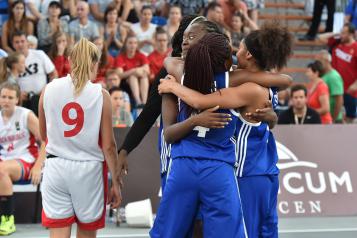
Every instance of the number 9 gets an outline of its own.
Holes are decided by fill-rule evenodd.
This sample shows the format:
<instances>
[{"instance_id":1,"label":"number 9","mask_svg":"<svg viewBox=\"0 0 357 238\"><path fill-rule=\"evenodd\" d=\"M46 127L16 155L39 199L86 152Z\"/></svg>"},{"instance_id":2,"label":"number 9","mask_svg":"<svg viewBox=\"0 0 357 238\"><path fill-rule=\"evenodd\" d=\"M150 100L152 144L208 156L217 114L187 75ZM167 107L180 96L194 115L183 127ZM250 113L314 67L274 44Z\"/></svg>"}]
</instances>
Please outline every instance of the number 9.
<instances>
[{"instance_id":1,"label":"number 9","mask_svg":"<svg viewBox=\"0 0 357 238\"><path fill-rule=\"evenodd\" d=\"M76 126L72 129L68 131L64 131L64 137L72 137L76 135L80 132L83 127L84 119L84 112L82 108L78 103L72 102L65 105L62 111L62 118L65 124L66 123L68 125L74 125ZM69 117L69 112L72 108L73 109L76 111L76 118L73 118L73 119Z\"/></svg>"}]
</instances>

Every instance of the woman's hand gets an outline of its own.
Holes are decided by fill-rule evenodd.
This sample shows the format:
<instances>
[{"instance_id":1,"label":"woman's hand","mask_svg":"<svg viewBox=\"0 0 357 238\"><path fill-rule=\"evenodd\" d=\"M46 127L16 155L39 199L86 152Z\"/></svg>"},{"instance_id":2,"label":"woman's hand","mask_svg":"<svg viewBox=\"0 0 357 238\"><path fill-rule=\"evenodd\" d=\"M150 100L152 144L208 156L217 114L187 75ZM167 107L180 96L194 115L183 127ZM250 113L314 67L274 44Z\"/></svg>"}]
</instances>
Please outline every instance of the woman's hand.
<instances>
[{"instance_id":1,"label":"woman's hand","mask_svg":"<svg viewBox=\"0 0 357 238\"><path fill-rule=\"evenodd\" d=\"M37 185L41 182L42 172L42 165L35 164L32 168L30 172L29 179L31 179L32 184Z\"/></svg>"},{"instance_id":2,"label":"woman's hand","mask_svg":"<svg viewBox=\"0 0 357 238\"><path fill-rule=\"evenodd\" d=\"M230 114L214 112L219 109L219 106L215 106L215 107L207 109L200 113L193 116L194 124L195 126L199 126L207 128L223 128L232 120Z\"/></svg>"},{"instance_id":3,"label":"woman's hand","mask_svg":"<svg viewBox=\"0 0 357 238\"><path fill-rule=\"evenodd\" d=\"M176 78L171 75L167 75L164 79L160 79L160 85L158 87L159 94L168 93L172 93L175 86L180 85L177 82Z\"/></svg>"}]
</instances>

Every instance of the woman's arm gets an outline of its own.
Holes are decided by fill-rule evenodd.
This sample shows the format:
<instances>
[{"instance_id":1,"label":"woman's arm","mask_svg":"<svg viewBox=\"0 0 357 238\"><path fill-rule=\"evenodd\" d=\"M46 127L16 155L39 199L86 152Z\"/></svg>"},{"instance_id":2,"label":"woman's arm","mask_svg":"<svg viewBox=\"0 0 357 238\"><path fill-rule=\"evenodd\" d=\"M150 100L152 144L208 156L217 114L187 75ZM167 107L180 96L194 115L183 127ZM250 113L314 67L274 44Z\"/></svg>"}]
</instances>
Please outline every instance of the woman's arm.
<instances>
[{"instance_id":1,"label":"woman's arm","mask_svg":"<svg viewBox=\"0 0 357 238\"><path fill-rule=\"evenodd\" d=\"M124 0L122 3L123 10L121 15L120 18L122 21L126 21L133 6L131 1L129 0Z\"/></svg>"},{"instance_id":2,"label":"woman's arm","mask_svg":"<svg viewBox=\"0 0 357 238\"><path fill-rule=\"evenodd\" d=\"M321 105L321 107L317 109L314 109L321 115L323 115L329 112L330 111L329 102L329 98L328 94L324 94L319 96L319 101Z\"/></svg>"},{"instance_id":3,"label":"woman's arm","mask_svg":"<svg viewBox=\"0 0 357 238\"><path fill-rule=\"evenodd\" d=\"M276 87L280 89L278 90L282 90L288 88L292 83L292 78L289 76L284 74L280 74L267 72L252 72L245 70L237 70L230 72L230 83L229 87L235 87L243 84L248 82L252 82L260 85L267 88L272 87Z\"/></svg>"},{"instance_id":4,"label":"woman's arm","mask_svg":"<svg viewBox=\"0 0 357 238\"><path fill-rule=\"evenodd\" d=\"M35 3L29 2L27 3L30 11L34 17L34 20L37 21L38 21L38 20L43 18L42 14L40 13L34 4Z\"/></svg>"},{"instance_id":5,"label":"woman's arm","mask_svg":"<svg viewBox=\"0 0 357 238\"><path fill-rule=\"evenodd\" d=\"M96 4L90 4L89 7L90 7L90 11L96 20L102 22L104 21L104 14L100 12L99 8L99 4L95 3Z\"/></svg>"},{"instance_id":6,"label":"woman's arm","mask_svg":"<svg viewBox=\"0 0 357 238\"><path fill-rule=\"evenodd\" d=\"M43 100L45 89L45 87L42 91L39 101L38 111L39 115L39 130L41 138L42 141L46 141L47 137L46 126L46 120L43 105Z\"/></svg>"},{"instance_id":7,"label":"woman's arm","mask_svg":"<svg viewBox=\"0 0 357 238\"><path fill-rule=\"evenodd\" d=\"M2 48L9 54L13 53L14 51L8 44L9 39L8 38L9 36L8 31L9 33L8 25L8 21L6 21L3 26L2 30L2 34L1 38Z\"/></svg>"}]
</instances>

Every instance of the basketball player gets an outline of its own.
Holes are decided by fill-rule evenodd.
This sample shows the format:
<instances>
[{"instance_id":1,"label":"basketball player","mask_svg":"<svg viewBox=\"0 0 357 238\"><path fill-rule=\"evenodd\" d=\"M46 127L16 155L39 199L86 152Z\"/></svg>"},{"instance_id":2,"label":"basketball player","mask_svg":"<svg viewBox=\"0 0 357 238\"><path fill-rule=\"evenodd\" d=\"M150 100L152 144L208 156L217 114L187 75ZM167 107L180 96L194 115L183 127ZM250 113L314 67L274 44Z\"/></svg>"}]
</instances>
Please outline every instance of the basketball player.
<instances>
[{"instance_id":1,"label":"basketball player","mask_svg":"<svg viewBox=\"0 0 357 238\"><path fill-rule=\"evenodd\" d=\"M247 228L248 237L278 237L277 223L278 221L276 209L278 186L279 188L278 175L279 171L276 165L278 159L274 137L270 133L268 124L253 120L245 114L256 111L256 109L262 107L268 98L272 99L272 92L268 89L253 83L246 83L241 86L222 90L208 95L203 95L179 84L174 77L171 81L163 80L159 88L159 92L164 93L173 93L189 105L196 109L201 110L218 104L221 108L236 108L239 112L235 114L238 118L237 123L237 133L235 138L236 146L236 159L237 173L245 223ZM241 43L237 56L240 68L244 68L255 72L274 69L280 69L285 65L292 50L292 36L284 29L275 26L267 25L260 30L250 33Z\"/></svg>"},{"instance_id":2,"label":"basketball player","mask_svg":"<svg viewBox=\"0 0 357 238\"><path fill-rule=\"evenodd\" d=\"M20 89L18 85L6 82L0 86L0 105L1 109L0 120L0 210L1 212L0 235L9 235L16 231L14 220L13 182L18 181L23 181L31 179L33 184L37 185L40 181L42 164L45 158L45 150L44 143L41 142L41 137L39 131L39 124L38 119L33 112L23 107L17 106L20 98ZM38 152L38 146L36 142L37 140L41 146L40 155Z\"/></svg>"},{"instance_id":3,"label":"basketball player","mask_svg":"<svg viewBox=\"0 0 357 238\"><path fill-rule=\"evenodd\" d=\"M98 84L90 83L96 76L100 54L98 48L83 37L74 47L70 56L71 74L66 77L55 80L48 84L42 93L39 104L40 130L42 138L47 140L46 150L48 154L44 170L42 188L43 207L42 224L50 229L50 238L69 238L71 234L71 225L76 222L78 226L77 231L77 237L84 238L96 237L96 230L104 227L105 222L107 179L107 165L113 179L112 193L114 200L110 200L112 208L117 208L120 204L121 197L117 174L115 170L117 157L116 148L112 127L112 116L110 98L109 94Z\"/></svg>"}]
</instances>

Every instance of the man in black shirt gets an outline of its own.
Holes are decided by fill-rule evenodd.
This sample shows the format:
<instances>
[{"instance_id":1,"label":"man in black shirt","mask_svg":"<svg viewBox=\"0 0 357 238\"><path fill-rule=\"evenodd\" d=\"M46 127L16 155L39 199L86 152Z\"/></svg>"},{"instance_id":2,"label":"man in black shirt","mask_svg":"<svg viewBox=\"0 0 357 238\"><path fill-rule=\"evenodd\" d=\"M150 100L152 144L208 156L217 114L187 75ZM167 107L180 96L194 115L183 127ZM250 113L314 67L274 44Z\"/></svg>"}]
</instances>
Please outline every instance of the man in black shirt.
<instances>
[{"instance_id":1,"label":"man in black shirt","mask_svg":"<svg viewBox=\"0 0 357 238\"><path fill-rule=\"evenodd\" d=\"M303 85L296 85L291 88L291 98L292 106L287 110L283 112L279 115L278 124L321 124L320 116L316 111L308 107L307 106L307 88Z\"/></svg>"}]
</instances>

